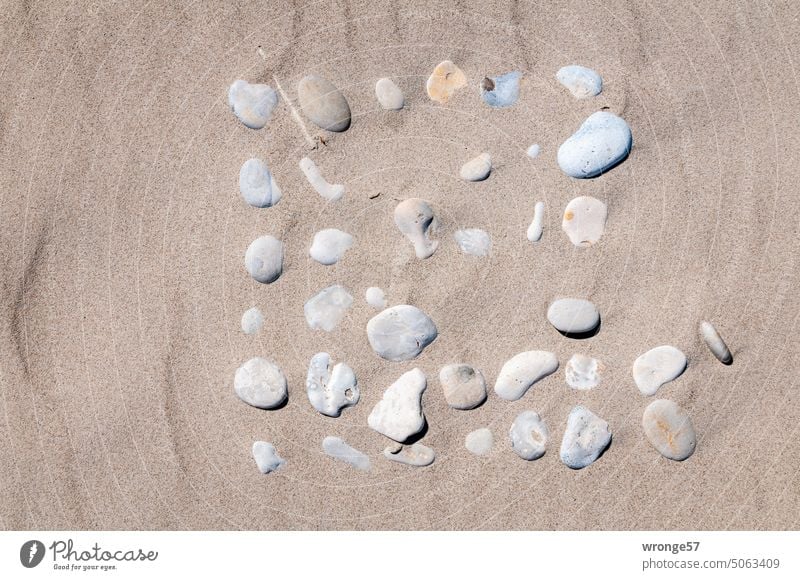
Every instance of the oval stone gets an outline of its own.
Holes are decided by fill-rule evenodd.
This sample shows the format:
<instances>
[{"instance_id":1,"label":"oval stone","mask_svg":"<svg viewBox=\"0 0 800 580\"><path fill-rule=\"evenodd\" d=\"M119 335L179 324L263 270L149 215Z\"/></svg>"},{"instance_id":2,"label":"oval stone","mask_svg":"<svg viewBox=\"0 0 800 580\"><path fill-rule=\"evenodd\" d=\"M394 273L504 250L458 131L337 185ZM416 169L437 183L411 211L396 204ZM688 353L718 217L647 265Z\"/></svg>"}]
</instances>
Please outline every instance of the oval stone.
<instances>
[{"instance_id":1,"label":"oval stone","mask_svg":"<svg viewBox=\"0 0 800 580\"><path fill-rule=\"evenodd\" d=\"M514 71L495 77L486 77L481 83L481 95L484 102L491 107L496 108L503 108L511 106L517 101L520 91L520 81L522 77L522 73L518 71Z\"/></svg>"},{"instance_id":2,"label":"oval stone","mask_svg":"<svg viewBox=\"0 0 800 580\"><path fill-rule=\"evenodd\" d=\"M256 158L251 158L241 166L239 176L239 186L241 195L250 206L258 208L266 208L276 205L281 198L281 191L266 163Z\"/></svg>"},{"instance_id":3,"label":"oval stone","mask_svg":"<svg viewBox=\"0 0 800 580\"><path fill-rule=\"evenodd\" d=\"M283 245L281 241L269 235L265 235L254 240L247 249L245 255L245 267L252 278L261 283L271 283L278 279L282 273L283 257Z\"/></svg>"},{"instance_id":4,"label":"oval stone","mask_svg":"<svg viewBox=\"0 0 800 580\"><path fill-rule=\"evenodd\" d=\"M523 411L515 419L510 429L509 434L511 441L512 449L520 458L530 461L537 459L544 455L549 437L549 431L546 425L539 415L533 411Z\"/></svg>"},{"instance_id":5,"label":"oval stone","mask_svg":"<svg viewBox=\"0 0 800 580\"><path fill-rule=\"evenodd\" d=\"M261 357L254 357L246 362L237 369L234 379L234 390L241 400L252 406L264 409L272 409L281 405L287 399L287 382L282 370L275 364Z\"/></svg>"},{"instance_id":6,"label":"oval stone","mask_svg":"<svg viewBox=\"0 0 800 580\"><path fill-rule=\"evenodd\" d=\"M660 454L669 459L677 461L683 461L692 455L696 446L696 435L689 415L674 402L667 400L655 400L644 411L642 421L644 431L647 438Z\"/></svg>"},{"instance_id":7,"label":"oval stone","mask_svg":"<svg viewBox=\"0 0 800 580\"><path fill-rule=\"evenodd\" d=\"M557 158L560 168L568 175L575 178L589 178L597 176L609 170L626 158L632 146L632 135L628 124L621 118L607 111L598 111L587 118L577 131L559 147Z\"/></svg>"},{"instance_id":8,"label":"oval stone","mask_svg":"<svg viewBox=\"0 0 800 580\"><path fill-rule=\"evenodd\" d=\"M488 455L493 447L494 441L493 435L488 428L481 428L467 434L465 438L465 446L467 450L476 455L483 456Z\"/></svg>"},{"instance_id":9,"label":"oval stone","mask_svg":"<svg viewBox=\"0 0 800 580\"><path fill-rule=\"evenodd\" d=\"M566 334L581 334L590 332L597 328L600 322L600 315L593 303L587 300L571 298L562 298L554 301L548 309L547 316L548 321L559 331Z\"/></svg>"},{"instance_id":10,"label":"oval stone","mask_svg":"<svg viewBox=\"0 0 800 580\"><path fill-rule=\"evenodd\" d=\"M462 410L468 410L476 408L486 400L487 396L486 386L484 378L480 371L466 364L450 364L440 369L439 380L443 390L446 401L451 408Z\"/></svg>"},{"instance_id":11,"label":"oval stone","mask_svg":"<svg viewBox=\"0 0 800 580\"><path fill-rule=\"evenodd\" d=\"M382 78L377 81L375 89L377 99L381 107L385 110L392 110L396 111L402 109L404 105L404 96L402 91L390 78Z\"/></svg>"},{"instance_id":12,"label":"oval stone","mask_svg":"<svg viewBox=\"0 0 800 580\"><path fill-rule=\"evenodd\" d=\"M351 121L351 112L349 104L343 94L330 81L315 75L309 75L300 80L297 91L300 105L305 115L316 125L329 131L342 132L349 128Z\"/></svg>"},{"instance_id":13,"label":"oval stone","mask_svg":"<svg viewBox=\"0 0 800 580\"><path fill-rule=\"evenodd\" d=\"M587 196L580 196L570 201L565 209L562 222L562 229L568 236L573 245L581 247L587 247L597 242L603 236L607 215L607 208L605 203L593 197Z\"/></svg>"},{"instance_id":14,"label":"oval stone","mask_svg":"<svg viewBox=\"0 0 800 580\"><path fill-rule=\"evenodd\" d=\"M569 90L576 99L584 99L598 95L602 90L602 79L598 73L591 69L577 65L570 65L561 68L555 75L560 84Z\"/></svg>"},{"instance_id":15,"label":"oval stone","mask_svg":"<svg viewBox=\"0 0 800 580\"><path fill-rule=\"evenodd\" d=\"M407 361L415 358L437 337L438 331L432 320L422 311L414 306L406 305L399 305L387 309L378 314L367 323L367 334L369 342L375 352L382 358L393 361Z\"/></svg>"}]
</instances>

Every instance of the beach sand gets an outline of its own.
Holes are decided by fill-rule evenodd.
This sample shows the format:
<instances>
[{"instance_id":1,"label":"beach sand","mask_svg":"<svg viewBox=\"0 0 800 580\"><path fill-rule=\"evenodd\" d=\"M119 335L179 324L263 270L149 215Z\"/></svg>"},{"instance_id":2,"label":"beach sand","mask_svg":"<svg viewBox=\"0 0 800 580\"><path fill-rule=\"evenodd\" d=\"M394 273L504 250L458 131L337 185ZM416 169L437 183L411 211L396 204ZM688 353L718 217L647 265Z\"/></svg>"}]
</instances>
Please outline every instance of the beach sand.
<instances>
[{"instance_id":1,"label":"beach sand","mask_svg":"<svg viewBox=\"0 0 800 580\"><path fill-rule=\"evenodd\" d=\"M800 518L798 346L798 245L800 157L797 6L790 2L598 0L559 2L323 2L261 2L170 7L160 3L7 3L0 20L4 48L0 63L0 260L0 529L797 529ZM311 152L283 101L264 130L246 129L228 109L227 88L237 78L273 84L273 74L293 99L298 79L313 71L341 88L353 108L353 127ZM682 464L663 459L644 438L640 418L649 401L634 385L629 368L638 354L668 343L687 353L689 369L656 396L674 400L690 413L699 438L695 454ZM367 427L367 416L388 385L416 365L429 377L423 405L430 429L422 441L438 453L434 465L416 470L381 457L388 440ZM562 367L514 403L494 396L474 412L448 409L437 376L442 365L461 361L480 368L491 386L507 358L533 348L557 352ZM558 146L601 106L627 119L635 144L627 161L596 180L571 180L555 164ZM368 345L364 326L376 311L363 300L367 286L384 288L389 303L418 305L436 321L440 337L415 361L397 364L379 359ZM315 413L304 392L310 356L324 350L356 370L362 401L336 420ZM558 448L569 410L581 403L609 422L614 443L595 465L572 472L559 461ZM289 403L277 412L248 407L233 394L233 372L253 355L279 363L289 381ZM396 202L411 197L425 198L439 215L441 247L429 260L418 260L391 220ZM604 237L590 249L572 247L559 224L567 201L588 194L607 202L609 217ZM598 336L580 342L560 336L545 320L547 305L558 296L589 298L602 312ZM268 161L285 196L273 209L248 208L238 193L238 168L251 155ZM349 288L355 305L334 332L310 331L303 317L304 301L333 282ZM287 247L284 274L272 285L257 284L244 272L243 254L250 241L263 233L281 238ZM511 452L507 431L519 411L538 411L553 433L547 454L535 462L524 462ZM480 79L513 70L525 73L520 98L514 107L494 111L481 102ZM337 266L322 267L307 256L314 232L332 226L352 233L356 242ZM459 65L470 81L446 106L431 102L424 83L436 64L447 58ZM585 393L567 389L562 368L575 351L601 359L608 368L601 386ZM603 92L595 99L575 100L554 78L559 67L575 63L596 69L604 79ZM321 453L324 436L337 435L372 458L372 472L362 473ZM304 154L314 159L329 182L346 184L344 199L328 205L310 186L297 166ZM493 237L488 258L462 255L452 238L458 228L483 228ZM697 330L700 320L712 320L733 351L734 365L725 368L708 351ZM254 440L272 441L288 464L273 474L261 476L249 451ZM406 92L406 109L383 113L374 98L375 81L388 75ZM496 168L485 182L466 183L457 178L462 162L490 150ZM485 458L464 449L464 435L483 426L493 430L496 448ZM242 334L239 317L250 306L261 307L267 321L259 335ZM535 245L525 239L535 204L546 202L544 238ZM533 142L542 147L536 160L524 153Z\"/></svg>"}]
</instances>

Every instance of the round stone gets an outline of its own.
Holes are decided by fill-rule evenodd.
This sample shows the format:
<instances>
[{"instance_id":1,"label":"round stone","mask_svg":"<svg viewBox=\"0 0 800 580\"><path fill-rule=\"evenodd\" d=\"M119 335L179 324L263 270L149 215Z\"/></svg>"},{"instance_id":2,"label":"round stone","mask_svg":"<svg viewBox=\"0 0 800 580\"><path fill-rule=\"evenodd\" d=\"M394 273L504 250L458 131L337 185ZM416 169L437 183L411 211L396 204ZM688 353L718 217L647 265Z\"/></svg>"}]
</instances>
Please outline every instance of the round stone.
<instances>
[{"instance_id":1,"label":"round stone","mask_svg":"<svg viewBox=\"0 0 800 580\"><path fill-rule=\"evenodd\" d=\"M261 357L256 357L247 361L237 369L234 379L234 390L241 400L252 406L264 409L272 409L281 405L287 399L287 383L284 374L277 365Z\"/></svg>"},{"instance_id":2,"label":"round stone","mask_svg":"<svg viewBox=\"0 0 800 580\"><path fill-rule=\"evenodd\" d=\"M607 111L598 111L587 118L577 131L560 146L557 156L559 167L568 175L575 178L591 178L608 171L626 158L632 146L631 130L623 119Z\"/></svg>"},{"instance_id":3,"label":"round stone","mask_svg":"<svg viewBox=\"0 0 800 580\"><path fill-rule=\"evenodd\" d=\"M603 363L597 359L581 354L574 354L567 363L565 369L566 381L569 386L576 390L589 390L594 388L600 384L602 372L606 369Z\"/></svg>"},{"instance_id":4,"label":"round stone","mask_svg":"<svg viewBox=\"0 0 800 580\"><path fill-rule=\"evenodd\" d=\"M549 437L549 431L546 425L539 415L533 411L523 411L515 419L510 429L509 434L511 440L512 450L521 458L529 461L537 459L544 455Z\"/></svg>"},{"instance_id":5,"label":"round stone","mask_svg":"<svg viewBox=\"0 0 800 580\"><path fill-rule=\"evenodd\" d=\"M375 89L377 99L381 107L385 110L392 110L396 111L402 109L404 105L404 96L402 91L390 78L382 78L377 81Z\"/></svg>"},{"instance_id":6,"label":"round stone","mask_svg":"<svg viewBox=\"0 0 800 580\"><path fill-rule=\"evenodd\" d=\"M486 384L483 376L480 371L466 364L451 364L445 366L440 370L439 379L446 401L451 408L462 410L474 409L482 404L487 398Z\"/></svg>"},{"instance_id":7,"label":"round stone","mask_svg":"<svg viewBox=\"0 0 800 580\"><path fill-rule=\"evenodd\" d=\"M353 238L350 234L334 228L320 230L315 234L309 254L314 260L323 265L332 265L338 262L353 243Z\"/></svg>"},{"instance_id":8,"label":"round stone","mask_svg":"<svg viewBox=\"0 0 800 580\"><path fill-rule=\"evenodd\" d=\"M256 158L251 158L244 163L240 169L239 178L239 184L240 192L245 201L251 206L259 208L268 208L278 203L282 194L273 176L266 163Z\"/></svg>"},{"instance_id":9,"label":"round stone","mask_svg":"<svg viewBox=\"0 0 800 580\"><path fill-rule=\"evenodd\" d=\"M244 333L250 335L257 333L262 327L264 320L263 313L257 307L253 307L243 313L241 321L241 328Z\"/></svg>"},{"instance_id":10,"label":"round stone","mask_svg":"<svg viewBox=\"0 0 800 580\"><path fill-rule=\"evenodd\" d=\"M365 299L368 304L373 307L381 310L386 307L387 302L384 291L378 287L369 287L365 292Z\"/></svg>"},{"instance_id":11,"label":"round stone","mask_svg":"<svg viewBox=\"0 0 800 580\"><path fill-rule=\"evenodd\" d=\"M458 230L454 233L454 239L463 253L479 257L485 257L490 253L491 247L491 239L488 233L482 229L473 228Z\"/></svg>"},{"instance_id":12,"label":"round stone","mask_svg":"<svg viewBox=\"0 0 800 580\"><path fill-rule=\"evenodd\" d=\"M312 329L320 329L330 333L345 316L348 309L352 306L353 298L342 285L332 285L322 290L304 304L304 312L308 326Z\"/></svg>"},{"instance_id":13,"label":"round stone","mask_svg":"<svg viewBox=\"0 0 800 580\"><path fill-rule=\"evenodd\" d=\"M282 273L283 259L283 245L281 241L269 235L265 235L254 240L249 246L245 254L245 267L252 278L261 283L271 283L278 279Z\"/></svg>"},{"instance_id":14,"label":"round stone","mask_svg":"<svg viewBox=\"0 0 800 580\"><path fill-rule=\"evenodd\" d=\"M568 236L573 245L581 247L587 247L597 242L603 234L607 217L607 209L606 204L595 198L588 196L581 196L570 201L565 209L562 222L562 229Z\"/></svg>"},{"instance_id":15,"label":"round stone","mask_svg":"<svg viewBox=\"0 0 800 580\"><path fill-rule=\"evenodd\" d=\"M261 84L250 84L243 80L237 80L229 87L228 99L229 105L238 119L246 126L253 129L262 129L268 121L278 101L278 95L270 86Z\"/></svg>"},{"instance_id":16,"label":"round stone","mask_svg":"<svg viewBox=\"0 0 800 580\"><path fill-rule=\"evenodd\" d=\"M600 316L595 306L589 300L570 298L563 298L553 301L547 311L547 320L559 331L566 334L582 334L590 332L596 329L600 322Z\"/></svg>"},{"instance_id":17,"label":"round stone","mask_svg":"<svg viewBox=\"0 0 800 580\"><path fill-rule=\"evenodd\" d=\"M667 400L655 400L644 411L642 421L644 431L647 438L660 454L669 459L677 461L683 461L692 455L696 446L696 435L689 415L674 402Z\"/></svg>"},{"instance_id":18,"label":"round stone","mask_svg":"<svg viewBox=\"0 0 800 580\"><path fill-rule=\"evenodd\" d=\"M460 68L451 61L447 60L438 64L427 81L426 86L427 93L432 100L443 104L447 103L455 92L466 85L467 80L466 76Z\"/></svg>"},{"instance_id":19,"label":"round stone","mask_svg":"<svg viewBox=\"0 0 800 580\"><path fill-rule=\"evenodd\" d=\"M369 342L375 352L382 358L393 361L406 361L416 358L437 336L437 329L434 323L422 310L410 305L399 305L387 309L378 314L367 323L367 334Z\"/></svg>"},{"instance_id":20,"label":"round stone","mask_svg":"<svg viewBox=\"0 0 800 580\"><path fill-rule=\"evenodd\" d=\"M491 431L487 428L481 428L467 434L465 441L465 446L467 450L476 455L483 456L488 455L493 446L494 440Z\"/></svg>"},{"instance_id":21,"label":"round stone","mask_svg":"<svg viewBox=\"0 0 800 580\"><path fill-rule=\"evenodd\" d=\"M329 131L342 132L349 128L351 121L351 110L345 97L330 81L315 75L310 75L305 77L299 82L297 92L300 105L304 113L314 124Z\"/></svg>"}]
</instances>

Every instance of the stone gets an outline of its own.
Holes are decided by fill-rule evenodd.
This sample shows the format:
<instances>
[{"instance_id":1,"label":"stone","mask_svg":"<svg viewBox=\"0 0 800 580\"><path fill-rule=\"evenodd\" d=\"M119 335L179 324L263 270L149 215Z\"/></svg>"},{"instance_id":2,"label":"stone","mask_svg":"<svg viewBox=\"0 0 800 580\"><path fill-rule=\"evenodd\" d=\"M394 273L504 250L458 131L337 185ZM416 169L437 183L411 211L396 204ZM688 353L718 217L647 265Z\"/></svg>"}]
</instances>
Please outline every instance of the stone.
<instances>
[{"instance_id":1,"label":"stone","mask_svg":"<svg viewBox=\"0 0 800 580\"><path fill-rule=\"evenodd\" d=\"M262 328L264 320L263 313L256 307L252 307L243 313L241 321L241 328L244 333L250 335L257 333Z\"/></svg>"},{"instance_id":2,"label":"stone","mask_svg":"<svg viewBox=\"0 0 800 580\"><path fill-rule=\"evenodd\" d=\"M263 409L273 409L282 405L286 400L288 395L286 379L281 369L275 364L261 357L254 357L243 364L237 369L234 379L234 388L236 393L242 401L252 406Z\"/></svg>"},{"instance_id":3,"label":"stone","mask_svg":"<svg viewBox=\"0 0 800 580\"><path fill-rule=\"evenodd\" d=\"M533 219L526 233L528 241L535 243L540 241L543 233L544 213L544 203L540 201L535 204Z\"/></svg>"},{"instance_id":4,"label":"stone","mask_svg":"<svg viewBox=\"0 0 800 580\"><path fill-rule=\"evenodd\" d=\"M411 305L399 305L384 310L372 318L367 325L367 334L369 343L375 352L382 358L396 362L411 360L415 358L431 343L436 339L438 332L434 322L421 310Z\"/></svg>"},{"instance_id":5,"label":"stone","mask_svg":"<svg viewBox=\"0 0 800 580\"><path fill-rule=\"evenodd\" d=\"M398 444L384 448L384 456L389 460L416 467L424 467L433 463L435 459L435 454L434 450L420 443L415 443L408 446Z\"/></svg>"},{"instance_id":6,"label":"stone","mask_svg":"<svg viewBox=\"0 0 800 580\"><path fill-rule=\"evenodd\" d=\"M526 152L527 156L532 159L534 159L539 156L540 150L540 146L537 144L533 144L528 147L528 148Z\"/></svg>"},{"instance_id":7,"label":"stone","mask_svg":"<svg viewBox=\"0 0 800 580\"><path fill-rule=\"evenodd\" d=\"M702 321L700 325L700 333L704 341L714 356L724 365L731 365L733 361L732 355L728 347L714 326L710 322Z\"/></svg>"},{"instance_id":8,"label":"stone","mask_svg":"<svg viewBox=\"0 0 800 580\"><path fill-rule=\"evenodd\" d=\"M325 454L337 460L348 464L360 471L369 471L371 466L370 458L360 451L352 447L339 437L328 436L323 439L322 448Z\"/></svg>"},{"instance_id":9,"label":"stone","mask_svg":"<svg viewBox=\"0 0 800 580\"><path fill-rule=\"evenodd\" d=\"M520 89L520 81L522 77L522 73L518 71L513 71L497 77L486 77L481 83L481 95L484 102L491 107L496 108L502 108L512 106L518 100Z\"/></svg>"},{"instance_id":10,"label":"stone","mask_svg":"<svg viewBox=\"0 0 800 580\"><path fill-rule=\"evenodd\" d=\"M261 283L267 284L273 282L279 278L282 272L283 260L283 245L281 241L269 235L265 235L258 238L251 243L247 249L245 255L245 268L253 279Z\"/></svg>"},{"instance_id":11,"label":"stone","mask_svg":"<svg viewBox=\"0 0 800 580\"><path fill-rule=\"evenodd\" d=\"M485 152L464 163L460 170L459 174L462 180L472 182L483 181L490 175L492 168L492 161L489 153Z\"/></svg>"},{"instance_id":12,"label":"stone","mask_svg":"<svg viewBox=\"0 0 800 580\"><path fill-rule=\"evenodd\" d=\"M562 441L560 452L560 457L563 463L572 469L582 469L593 463L610 445L612 437L608 423L581 405L573 407L568 417L566 429Z\"/></svg>"},{"instance_id":13,"label":"stone","mask_svg":"<svg viewBox=\"0 0 800 580\"><path fill-rule=\"evenodd\" d=\"M348 129L351 123L351 112L350 107L346 99L336 86L326 79L315 75L309 75L299 81L297 89L299 103L303 112L314 124L323 129L334 132L342 132Z\"/></svg>"},{"instance_id":14,"label":"stone","mask_svg":"<svg viewBox=\"0 0 800 580\"><path fill-rule=\"evenodd\" d=\"M377 81L375 89L376 97L381 107L385 110L398 111L404 107L404 96L402 91L390 78L382 78Z\"/></svg>"},{"instance_id":15,"label":"stone","mask_svg":"<svg viewBox=\"0 0 800 580\"><path fill-rule=\"evenodd\" d=\"M602 79L598 73L591 69L577 65L564 66L556 73L556 77L559 83L570 91L575 98L580 99L584 99L598 95L602 90Z\"/></svg>"},{"instance_id":16,"label":"stone","mask_svg":"<svg viewBox=\"0 0 800 580\"><path fill-rule=\"evenodd\" d=\"M520 399L534 383L551 374L558 368L558 361L556 356L553 352L543 351L527 351L515 355L504 364L499 374L494 387L496 394L505 400L512 401Z\"/></svg>"},{"instance_id":17,"label":"stone","mask_svg":"<svg viewBox=\"0 0 800 580\"><path fill-rule=\"evenodd\" d=\"M303 157L299 162L299 166L309 183L320 196L331 202L338 201L345 194L345 186L341 184L331 184L326 181L314 161L307 157Z\"/></svg>"},{"instance_id":18,"label":"stone","mask_svg":"<svg viewBox=\"0 0 800 580\"><path fill-rule=\"evenodd\" d=\"M273 111L279 100L278 95L270 86L262 84L250 84L243 80L237 80L229 87L228 100L229 105L236 116L246 127L253 129L262 129L269 120Z\"/></svg>"},{"instance_id":19,"label":"stone","mask_svg":"<svg viewBox=\"0 0 800 580\"><path fill-rule=\"evenodd\" d=\"M574 354L567 363L565 368L566 382L571 389L580 390L590 390L600 385L602 372L606 369L603 363L597 359L581 354Z\"/></svg>"},{"instance_id":20,"label":"stone","mask_svg":"<svg viewBox=\"0 0 800 580\"><path fill-rule=\"evenodd\" d=\"M274 206L282 198L282 193L266 163L256 158L251 158L244 163L240 169L239 178L240 193L248 205L258 208L266 208Z\"/></svg>"},{"instance_id":21,"label":"stone","mask_svg":"<svg viewBox=\"0 0 800 580\"><path fill-rule=\"evenodd\" d=\"M438 223L431 207L426 201L416 198L410 198L399 203L396 207L394 213L394 221L399 230L413 245L417 258L425 259L433 255L439 245L439 241L430 239L430 235L436 231Z\"/></svg>"},{"instance_id":22,"label":"stone","mask_svg":"<svg viewBox=\"0 0 800 580\"><path fill-rule=\"evenodd\" d=\"M519 457L528 461L536 460L545 454L546 449L549 438L549 430L544 422L536 412L528 410L520 413L515 419L511 426L509 433L512 449Z\"/></svg>"},{"instance_id":23,"label":"stone","mask_svg":"<svg viewBox=\"0 0 800 580\"><path fill-rule=\"evenodd\" d=\"M278 469L287 462L279 456L274 445L268 442L260 441L255 441L252 447L252 455L261 473L266 474L270 473Z\"/></svg>"},{"instance_id":24,"label":"stone","mask_svg":"<svg viewBox=\"0 0 800 580\"><path fill-rule=\"evenodd\" d=\"M641 355L633 363L632 372L634 380L641 393L646 396L652 396L665 384L679 377L687 367L687 359L684 353L673 346L663 345L652 349Z\"/></svg>"},{"instance_id":25,"label":"stone","mask_svg":"<svg viewBox=\"0 0 800 580\"><path fill-rule=\"evenodd\" d=\"M334 228L320 230L315 234L309 254L314 260L323 265L332 265L338 262L353 243L353 238L350 234Z\"/></svg>"},{"instance_id":26,"label":"stone","mask_svg":"<svg viewBox=\"0 0 800 580\"><path fill-rule=\"evenodd\" d=\"M445 105L457 90L466 86L467 80L466 76L455 64L447 59L436 66L426 84L426 90L431 100Z\"/></svg>"},{"instance_id":27,"label":"stone","mask_svg":"<svg viewBox=\"0 0 800 580\"><path fill-rule=\"evenodd\" d=\"M450 364L441 368L439 375L439 381L442 387L446 401L451 408L462 410L468 410L476 408L485 402L487 398L487 392L485 380L481 372L471 366L464 364Z\"/></svg>"},{"instance_id":28,"label":"stone","mask_svg":"<svg viewBox=\"0 0 800 580\"><path fill-rule=\"evenodd\" d=\"M384 291L378 287L368 287L365 293L365 298L367 303L374 308L382 310L386 307L387 303Z\"/></svg>"},{"instance_id":29,"label":"stone","mask_svg":"<svg viewBox=\"0 0 800 580\"><path fill-rule=\"evenodd\" d=\"M353 298L345 288L339 285L332 285L322 290L304 304L304 312L308 326L312 329L320 329L329 332L333 330L343 318L353 302Z\"/></svg>"},{"instance_id":30,"label":"stone","mask_svg":"<svg viewBox=\"0 0 800 580\"><path fill-rule=\"evenodd\" d=\"M600 323L600 315L593 303L585 299L567 298L561 298L552 302L547 312L547 319L558 331L568 335L580 335L594 331Z\"/></svg>"},{"instance_id":31,"label":"stone","mask_svg":"<svg viewBox=\"0 0 800 580\"><path fill-rule=\"evenodd\" d=\"M660 454L669 459L676 461L683 461L692 455L696 447L696 434L689 415L674 402L662 399L654 401L648 405L643 414L642 424L646 437Z\"/></svg>"},{"instance_id":32,"label":"stone","mask_svg":"<svg viewBox=\"0 0 800 580\"><path fill-rule=\"evenodd\" d=\"M569 238L572 244L579 247L587 247L597 242L603 236L607 215L607 208L606 204L595 198L588 196L580 196L570 201L565 209L562 222L562 228Z\"/></svg>"},{"instance_id":33,"label":"stone","mask_svg":"<svg viewBox=\"0 0 800 580\"><path fill-rule=\"evenodd\" d=\"M329 353L321 352L312 357L307 374L306 387L308 398L313 407L321 414L332 417L339 417L343 409L358 404L360 393L355 374L349 366L341 362L335 365L331 365Z\"/></svg>"},{"instance_id":34,"label":"stone","mask_svg":"<svg viewBox=\"0 0 800 580\"><path fill-rule=\"evenodd\" d=\"M368 423L369 427L387 437L403 444L409 439L422 431L426 424L422 406L422 395L427 386L426 377L420 369L415 368L404 374L396 381L386 389L381 400L375 406L368 417Z\"/></svg>"},{"instance_id":35,"label":"stone","mask_svg":"<svg viewBox=\"0 0 800 580\"><path fill-rule=\"evenodd\" d=\"M493 447L494 441L493 435L488 428L481 428L467 434L465 438L465 446L467 450L476 455L483 456L488 455Z\"/></svg>"},{"instance_id":36,"label":"stone","mask_svg":"<svg viewBox=\"0 0 800 580\"><path fill-rule=\"evenodd\" d=\"M454 238L462 252L466 254L480 257L484 257L488 255L491 249L491 239L488 233L481 229L461 229L454 232Z\"/></svg>"},{"instance_id":37,"label":"stone","mask_svg":"<svg viewBox=\"0 0 800 580\"><path fill-rule=\"evenodd\" d=\"M607 111L598 111L587 118L577 131L559 147L557 158L558 163L563 172L574 178L591 178L606 172L624 160L628 155L632 146L632 135L628 124L621 118Z\"/></svg>"}]
</instances>

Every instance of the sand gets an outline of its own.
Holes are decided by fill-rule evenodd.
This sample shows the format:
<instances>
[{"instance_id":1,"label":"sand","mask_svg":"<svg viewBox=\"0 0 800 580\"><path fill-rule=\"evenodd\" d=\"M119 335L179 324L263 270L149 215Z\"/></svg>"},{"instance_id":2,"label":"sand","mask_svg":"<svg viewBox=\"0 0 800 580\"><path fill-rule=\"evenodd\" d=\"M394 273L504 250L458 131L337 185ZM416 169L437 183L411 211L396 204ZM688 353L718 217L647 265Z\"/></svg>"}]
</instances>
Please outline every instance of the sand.
<instances>
[{"instance_id":1,"label":"sand","mask_svg":"<svg viewBox=\"0 0 800 580\"><path fill-rule=\"evenodd\" d=\"M800 163L798 44L800 21L791 2L580 1L546 3L385 2L243 3L181 8L160 3L10 3L0 17L4 49L0 65L0 254L3 270L0 303L0 529L78 528L101 529L797 529L800 518L798 346L798 239ZM274 74L292 97L300 77L319 73L341 88L353 109L353 127L311 152L283 102L264 131L249 130L237 122L227 106L227 88L237 78L270 83ZM683 464L663 459L642 435L641 414L649 402L634 386L629 367L637 356L659 344L674 344L690 358L688 371L658 392L690 412L698 437L697 451ZM422 442L437 451L433 466L415 469L380 457L388 441L367 427L367 416L388 385L416 365L430 380L423 400L430 429ZM441 365L461 361L480 369L491 386L507 358L533 348L556 351L562 367L515 403L493 396L474 412L449 409L436 376ZM594 181L571 180L556 167L556 147L600 106L626 118L636 143L628 161ZM390 304L413 303L435 318L440 337L413 363L393 363L377 358L367 343L365 324L376 313L362 298L368 286L384 288ZM323 349L356 370L362 401L336 420L319 415L306 400L304 381L310 357ZM581 403L610 423L614 443L594 465L575 473L559 462L558 447L570 408ZM256 355L279 363L289 381L289 403L276 412L253 409L234 396L233 375L240 363ZM420 262L392 222L394 204L410 196L428 199L442 220L441 246L431 258ZM562 207L577 195L593 195L608 204L607 232L593 248L574 248L560 229ZM583 296L599 306L603 327L597 336L579 343L559 335L544 318L548 304L557 296ZM307 329L303 301L333 282L345 285L357 299L349 314L331 334ZM267 159L285 196L275 207L261 210L245 205L236 187L239 168L251 155ZM526 408L540 413L554 436L545 457L531 463L514 456L506 436L513 419ZM252 281L242 266L249 241L264 233L281 238L287 247L284 274L268 287ZM353 234L356 243L337 266L321 267L306 254L315 232L332 226ZM599 358L608 367L600 388L580 393L565 386L562 366L575 351ZM524 72L519 102L508 109L491 109L479 99L480 79L514 70ZM425 96L425 81L436 63L453 59L470 80L444 107ZM578 102L554 79L558 68L576 62L603 75L603 93ZM374 470L364 474L322 454L321 440L336 435L371 456ZM328 181L348 186L343 200L327 206L297 168L304 154L313 158ZM490 257L464 256L451 238L461 228L483 228L493 237ZM733 351L734 365L725 368L708 351L696 329L701 319L713 322ZM405 91L406 108L382 112L374 97L375 81L388 75ZM465 183L457 177L462 162L490 150L496 167L484 183ZM288 464L262 477L250 453L255 440L271 441ZM463 448L465 434L488 424L497 440L493 454L479 459ZM534 246L524 237L537 200L546 201L544 238ZM240 314L254 305L264 310L265 328L253 338L240 331ZM535 161L524 153L532 142L542 147Z\"/></svg>"}]
</instances>

